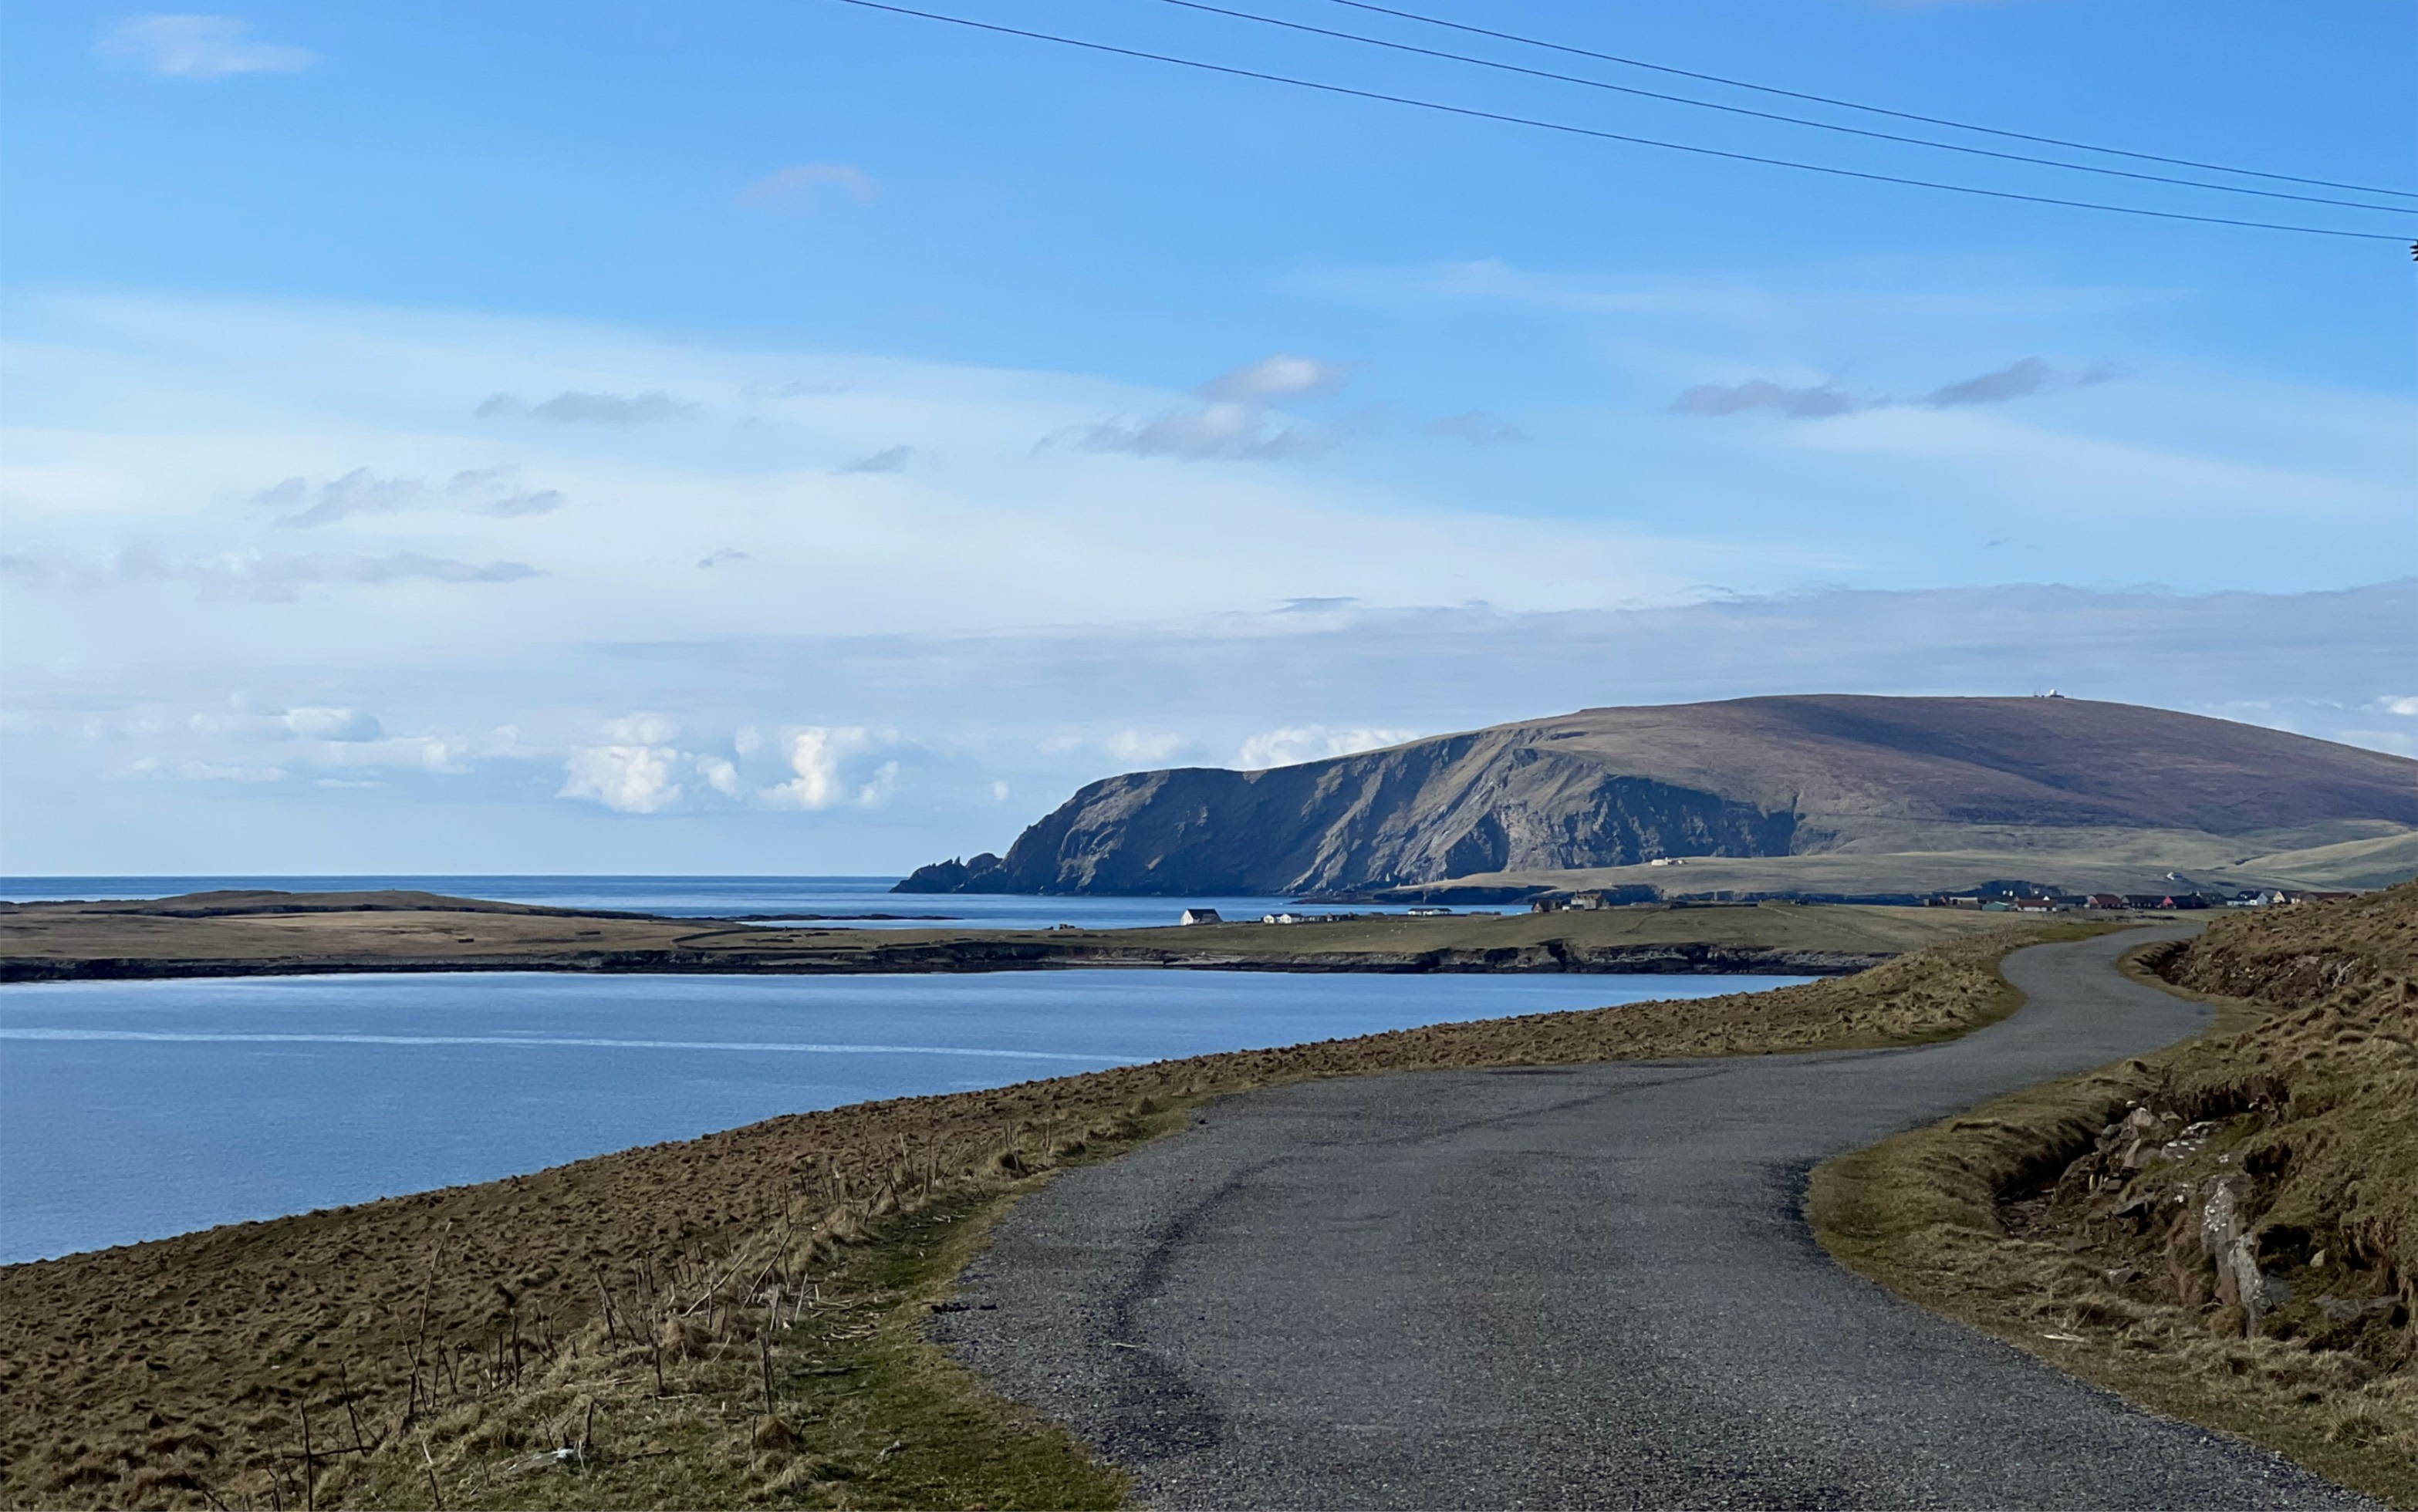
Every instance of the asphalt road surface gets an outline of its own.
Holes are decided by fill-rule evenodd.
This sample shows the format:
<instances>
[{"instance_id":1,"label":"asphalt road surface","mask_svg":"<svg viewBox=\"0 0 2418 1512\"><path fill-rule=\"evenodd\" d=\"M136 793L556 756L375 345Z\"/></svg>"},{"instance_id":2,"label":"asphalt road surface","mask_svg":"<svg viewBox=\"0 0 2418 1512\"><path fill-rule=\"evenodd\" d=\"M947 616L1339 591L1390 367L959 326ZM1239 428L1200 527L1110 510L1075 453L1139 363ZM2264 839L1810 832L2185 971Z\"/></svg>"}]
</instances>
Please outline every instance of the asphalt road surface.
<instances>
[{"instance_id":1,"label":"asphalt road surface","mask_svg":"<svg viewBox=\"0 0 2418 1512\"><path fill-rule=\"evenodd\" d=\"M1010 1395L1051 1413L1135 1474L1143 1502L1157 1507L2263 1507L2366 1504L2268 1453L2135 1410L1998 1343L1916 1309L1845 1271L1815 1247L1798 1209L1812 1164L2019 1087L2161 1046L2196 1031L2205 1010L2118 975L2113 961L2146 937L2133 933L2017 952L2005 968L2030 1000L2012 1018L1959 1041L1921 1049L1371 1077L1299 1085L1219 1102L1189 1132L1059 1180L1015 1209L936 1332Z\"/></svg>"}]
</instances>

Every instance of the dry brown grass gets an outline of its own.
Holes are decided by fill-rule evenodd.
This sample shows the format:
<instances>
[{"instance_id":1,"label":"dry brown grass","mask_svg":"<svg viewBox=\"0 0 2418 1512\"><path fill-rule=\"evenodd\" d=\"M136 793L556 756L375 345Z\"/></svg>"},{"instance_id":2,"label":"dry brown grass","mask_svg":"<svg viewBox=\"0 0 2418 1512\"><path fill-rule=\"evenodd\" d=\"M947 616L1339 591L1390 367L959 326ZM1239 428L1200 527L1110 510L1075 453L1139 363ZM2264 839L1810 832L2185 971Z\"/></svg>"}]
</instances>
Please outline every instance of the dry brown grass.
<instances>
[{"instance_id":1,"label":"dry brown grass","mask_svg":"<svg viewBox=\"0 0 2418 1512\"><path fill-rule=\"evenodd\" d=\"M2367 897L2219 921L2200 939L2156 963L2161 974L2196 993L2223 995L2221 1018L2211 1034L2172 1050L2030 1090L1817 1169L1809 1203L1821 1239L1847 1263L1919 1301L2164 1411L2266 1443L2349 1485L2403 1505L2418 1505L2418 883Z\"/></svg>"},{"instance_id":2,"label":"dry brown grass","mask_svg":"<svg viewBox=\"0 0 2418 1512\"><path fill-rule=\"evenodd\" d=\"M940 1214L976 1225L1037 1174L1145 1136L1200 1099L1277 1082L1373 1072L1900 1045L1957 1034L2005 1014L2015 1001L1993 963L2011 945L2068 930L2012 924L1866 972L1768 993L1440 1026L1349 1040L1162 1062L983 1092L860 1105L599 1157L532 1175L0 1269L0 1503L14 1505L295 1505L328 1499L428 1504L430 1458L447 1504L541 1504L569 1483L517 1471L571 1432L588 1399L608 1402L615 1454L648 1453L596 1467L567 1502L714 1504L756 1495L816 1504L1022 1504L1104 1495L1088 1461L1049 1426L1017 1420L911 1333L955 1265L913 1266L941 1253L913 1226ZM730 1457L759 1369L749 1340L765 1333L782 1387L832 1406L833 1378L793 1375L838 1349L891 1349L886 1386L849 1409L865 1420L819 1474L788 1448ZM912 1495L875 1475L910 1452L849 1459L892 1423L955 1413L995 1452L958 1459ZM765 1328L772 1295L791 1310L816 1289L869 1332L852 1342ZM696 1396L656 1398L653 1344L674 1314L701 1333L695 1358L666 1361L664 1389ZM317 1485L306 1486L301 1419L308 1413Z\"/></svg>"},{"instance_id":3,"label":"dry brown grass","mask_svg":"<svg viewBox=\"0 0 2418 1512\"><path fill-rule=\"evenodd\" d=\"M1955 909L1772 904L1410 919L1401 915L1296 925L1228 924L1203 927L1171 927L1068 931L753 926L726 921L579 913L398 892L351 894L231 893L103 904L0 904L0 981L348 970L562 970L597 971L814 972L974 970L1125 965L1371 970L1575 970L1842 972L1995 926L1994 917ZM919 910L949 900L912 899Z\"/></svg>"}]
</instances>

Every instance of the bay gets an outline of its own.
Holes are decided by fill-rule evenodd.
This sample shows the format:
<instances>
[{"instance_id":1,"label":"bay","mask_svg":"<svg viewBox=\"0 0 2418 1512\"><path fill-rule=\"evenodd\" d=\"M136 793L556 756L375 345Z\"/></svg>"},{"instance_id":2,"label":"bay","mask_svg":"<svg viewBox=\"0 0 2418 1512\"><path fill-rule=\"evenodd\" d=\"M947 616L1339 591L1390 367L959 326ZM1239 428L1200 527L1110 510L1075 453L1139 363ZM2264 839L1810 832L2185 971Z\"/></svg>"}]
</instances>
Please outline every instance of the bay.
<instances>
[{"instance_id":1,"label":"bay","mask_svg":"<svg viewBox=\"0 0 2418 1512\"><path fill-rule=\"evenodd\" d=\"M1798 979L1768 976L1386 975L1106 970L865 977L471 975L361 975L22 985L0 989L0 1262L12 1262L522 1172L598 1153L868 1099L969 1090L1157 1059L1343 1037L1426 1024L1776 987Z\"/></svg>"}]
</instances>

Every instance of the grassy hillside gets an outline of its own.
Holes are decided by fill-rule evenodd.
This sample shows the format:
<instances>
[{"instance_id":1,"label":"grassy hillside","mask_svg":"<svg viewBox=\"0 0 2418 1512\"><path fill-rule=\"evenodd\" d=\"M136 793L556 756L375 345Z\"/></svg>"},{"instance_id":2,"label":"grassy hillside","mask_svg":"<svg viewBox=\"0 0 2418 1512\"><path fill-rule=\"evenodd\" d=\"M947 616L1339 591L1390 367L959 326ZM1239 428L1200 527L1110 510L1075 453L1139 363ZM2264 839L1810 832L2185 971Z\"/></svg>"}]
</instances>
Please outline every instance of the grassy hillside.
<instances>
[{"instance_id":1,"label":"grassy hillside","mask_svg":"<svg viewBox=\"0 0 2418 1512\"><path fill-rule=\"evenodd\" d=\"M2226 1004L2214 1033L2165 1053L2030 1091L1831 1164L1815 1173L1810 1207L1825 1243L1849 1263L1921 1302L2166 1412L2270 1444L2346 1483L2402 1505L2418 1505L2418 883L2373 896L2220 920L2198 940L2156 963L2162 975Z\"/></svg>"},{"instance_id":2,"label":"grassy hillside","mask_svg":"<svg viewBox=\"0 0 2418 1512\"><path fill-rule=\"evenodd\" d=\"M2011 944L2077 926L2006 924L1866 971L1777 992L1443 1026L1276 1050L1203 1057L963 1094L862 1105L591 1159L525 1177L0 1269L0 1505L1094 1505L1116 1502L1123 1486L1056 1428L994 1400L921 1336L921 1325L987 1221L1048 1170L1176 1126L1199 1099L1307 1077L1410 1070L1907 1044L1960 1033L2006 1013L2014 1000L1992 964Z\"/></svg>"},{"instance_id":3,"label":"grassy hillside","mask_svg":"<svg viewBox=\"0 0 2418 1512\"><path fill-rule=\"evenodd\" d=\"M1905 698L1809 695L1649 708L1599 709L1419 741L1382 750L1258 771L1186 769L1129 773L1090 784L1021 834L1006 855L935 863L899 885L904 893L1359 893L1507 873L1555 873L1633 866L1659 857L1754 858L1968 854L2091 848L2094 836L2161 836L2165 848L2249 840L2246 853L2372 837L2339 826L2418 831L2418 761L2242 724L2135 706L2059 698ZM1910 892L1907 882L1886 879L1846 892Z\"/></svg>"}]
</instances>

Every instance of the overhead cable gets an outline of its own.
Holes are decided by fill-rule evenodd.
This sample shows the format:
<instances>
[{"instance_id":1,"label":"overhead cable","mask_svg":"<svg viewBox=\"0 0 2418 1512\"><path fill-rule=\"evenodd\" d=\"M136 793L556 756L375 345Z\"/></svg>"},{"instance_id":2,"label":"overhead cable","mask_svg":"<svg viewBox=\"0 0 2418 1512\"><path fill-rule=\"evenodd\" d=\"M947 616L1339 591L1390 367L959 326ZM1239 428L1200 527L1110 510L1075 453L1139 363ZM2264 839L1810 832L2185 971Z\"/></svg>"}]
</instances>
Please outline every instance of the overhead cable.
<instances>
[{"instance_id":1,"label":"overhead cable","mask_svg":"<svg viewBox=\"0 0 2418 1512\"><path fill-rule=\"evenodd\" d=\"M2418 191L2285 174L2132 150L1980 125L1701 72L1443 19L1362 0L1332 0L1341 6L1447 29L1626 66L1770 95L2003 138L2160 163L2320 187L2418 200Z\"/></svg>"},{"instance_id":2,"label":"overhead cable","mask_svg":"<svg viewBox=\"0 0 2418 1512\"><path fill-rule=\"evenodd\" d=\"M1714 111L1860 137L2077 172L2232 193L2392 213L2408 213L2410 206L2384 205L2209 181L2094 164L2070 162L2039 156L1883 131L1696 99L1434 49L1209 4L1202 0L1162 0L1179 8L1398 52Z\"/></svg>"},{"instance_id":3,"label":"overhead cable","mask_svg":"<svg viewBox=\"0 0 2418 1512\"><path fill-rule=\"evenodd\" d=\"M1842 177L2010 201L2061 206L2153 219L2365 240L2405 241L2404 235L2266 221L2074 199L1897 176L1716 148L1452 104L1020 28L875 0L837 0L841 4L1001 35L1324 93L1594 139L1657 147L1704 157L1787 168Z\"/></svg>"}]
</instances>

